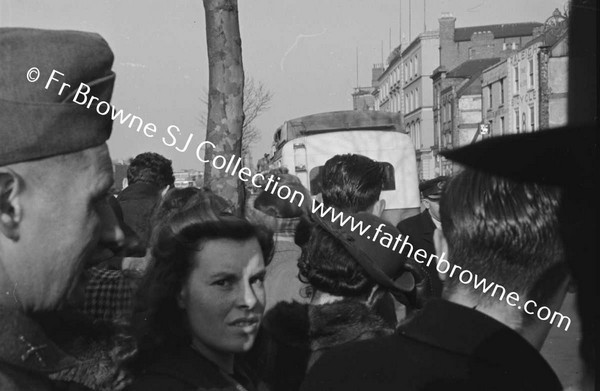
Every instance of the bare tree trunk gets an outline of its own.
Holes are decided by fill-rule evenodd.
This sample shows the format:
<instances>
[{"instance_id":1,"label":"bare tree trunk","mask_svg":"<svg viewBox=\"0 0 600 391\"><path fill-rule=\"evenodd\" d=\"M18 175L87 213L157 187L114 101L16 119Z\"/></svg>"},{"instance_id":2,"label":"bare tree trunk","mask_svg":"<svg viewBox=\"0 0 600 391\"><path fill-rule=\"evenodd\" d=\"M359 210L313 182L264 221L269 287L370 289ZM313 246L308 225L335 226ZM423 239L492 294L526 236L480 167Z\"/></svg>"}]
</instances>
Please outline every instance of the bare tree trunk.
<instances>
[{"instance_id":1,"label":"bare tree trunk","mask_svg":"<svg viewBox=\"0 0 600 391\"><path fill-rule=\"evenodd\" d=\"M243 214L244 202L244 190L243 183L238 178L215 168L210 164L214 155L223 155L228 162L232 157L236 160L241 157L242 144L243 104L244 70L243 70L237 0L203 0L206 22L206 30L209 64L209 89L206 139L216 145L216 149L207 148L205 158L210 161L205 164L205 185L221 196L232 202L237 208L239 212Z\"/></svg>"}]
</instances>

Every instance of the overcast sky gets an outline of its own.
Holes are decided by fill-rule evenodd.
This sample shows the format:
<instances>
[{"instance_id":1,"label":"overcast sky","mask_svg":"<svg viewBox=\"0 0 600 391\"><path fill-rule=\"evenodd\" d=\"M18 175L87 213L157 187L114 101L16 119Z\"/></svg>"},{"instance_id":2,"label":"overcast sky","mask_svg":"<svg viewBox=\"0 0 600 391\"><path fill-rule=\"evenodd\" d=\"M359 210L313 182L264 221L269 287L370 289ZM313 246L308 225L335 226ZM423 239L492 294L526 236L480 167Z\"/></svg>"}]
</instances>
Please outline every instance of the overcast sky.
<instances>
[{"instance_id":1,"label":"overcast sky","mask_svg":"<svg viewBox=\"0 0 600 391\"><path fill-rule=\"evenodd\" d=\"M246 74L263 83L275 95L271 109L255 122L262 132L262 140L253 148L254 162L269 150L273 132L285 120L319 112L352 109L351 94L357 83L357 49L358 53L358 83L362 86L370 84L372 64L381 62L383 45L384 59L400 41L400 18L403 38L409 40L409 0L239 0L240 23L244 66ZM208 77L203 1L93 0L0 0L0 27L13 26L96 31L106 38L115 53L114 69L117 75L113 104L140 117L146 122L154 122L163 132L170 125L178 125L183 135L198 133L194 140L203 140L204 132L199 119L203 109L201 99L206 93ZM533 21L544 22L556 7L563 9L565 2L561 0L427 0L426 5L426 28L435 31L442 12L450 12L457 18L456 27L488 24ZM109 145L113 159L125 159L146 151L158 152L173 160L176 168L202 168L192 151L182 153L164 145L159 138L148 138L124 126L115 125ZM414 37L424 30L424 0L411 0L412 27L410 37Z\"/></svg>"}]
</instances>

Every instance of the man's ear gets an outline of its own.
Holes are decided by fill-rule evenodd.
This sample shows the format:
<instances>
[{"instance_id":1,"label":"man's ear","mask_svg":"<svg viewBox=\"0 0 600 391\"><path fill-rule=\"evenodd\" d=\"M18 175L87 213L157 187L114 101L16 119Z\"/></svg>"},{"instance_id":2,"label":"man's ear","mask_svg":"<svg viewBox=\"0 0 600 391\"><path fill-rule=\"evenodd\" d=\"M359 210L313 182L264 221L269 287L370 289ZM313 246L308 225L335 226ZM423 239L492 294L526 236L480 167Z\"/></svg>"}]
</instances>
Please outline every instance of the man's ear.
<instances>
[{"instance_id":1,"label":"man's ear","mask_svg":"<svg viewBox=\"0 0 600 391\"><path fill-rule=\"evenodd\" d=\"M428 199L424 198L422 200L423 207L426 209L429 209L430 207L430 203Z\"/></svg>"},{"instance_id":2,"label":"man's ear","mask_svg":"<svg viewBox=\"0 0 600 391\"><path fill-rule=\"evenodd\" d=\"M380 199L374 203L372 209L372 214L378 217L381 217L385 209L386 205L386 203L384 199Z\"/></svg>"},{"instance_id":3,"label":"man's ear","mask_svg":"<svg viewBox=\"0 0 600 391\"><path fill-rule=\"evenodd\" d=\"M436 251L436 255L438 256L438 259L445 255L447 256L448 252L448 244L442 230L437 227L434 232L434 243ZM441 281L445 281L447 278L447 273L438 273Z\"/></svg>"},{"instance_id":4,"label":"man's ear","mask_svg":"<svg viewBox=\"0 0 600 391\"><path fill-rule=\"evenodd\" d=\"M179 308L181 309L185 309L188 295L188 290L186 285L184 285L177 296L177 303Z\"/></svg>"},{"instance_id":5,"label":"man's ear","mask_svg":"<svg viewBox=\"0 0 600 391\"><path fill-rule=\"evenodd\" d=\"M19 197L21 190L21 177L11 169L6 167L0 167L0 233L6 237L14 241L19 240L19 225L22 219L22 207Z\"/></svg>"}]
</instances>

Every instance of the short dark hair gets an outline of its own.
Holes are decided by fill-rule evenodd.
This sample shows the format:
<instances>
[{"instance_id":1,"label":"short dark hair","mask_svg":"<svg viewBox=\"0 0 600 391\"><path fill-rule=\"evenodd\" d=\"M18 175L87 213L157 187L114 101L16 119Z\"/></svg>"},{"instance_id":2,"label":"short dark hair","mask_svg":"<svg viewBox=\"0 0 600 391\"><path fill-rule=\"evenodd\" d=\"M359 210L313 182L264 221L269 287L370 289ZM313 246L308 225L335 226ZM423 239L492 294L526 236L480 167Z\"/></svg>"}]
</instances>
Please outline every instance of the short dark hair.
<instances>
[{"instance_id":1,"label":"short dark hair","mask_svg":"<svg viewBox=\"0 0 600 391\"><path fill-rule=\"evenodd\" d=\"M159 154L151 152L146 152L136 156L131 162L127 171L127 179L129 185L139 182L153 184L162 189L167 186L173 186L175 179L173 174L172 161Z\"/></svg>"},{"instance_id":2,"label":"short dark hair","mask_svg":"<svg viewBox=\"0 0 600 391\"><path fill-rule=\"evenodd\" d=\"M367 157L356 154L335 155L325 163L322 172L322 198L325 205L341 210L355 213L365 211L375 203L380 197L384 182L384 170L381 164Z\"/></svg>"},{"instance_id":3,"label":"short dark hair","mask_svg":"<svg viewBox=\"0 0 600 391\"><path fill-rule=\"evenodd\" d=\"M441 199L440 210L442 228L449 247L448 260L490 282L495 282L510 291L520 292L535 300L547 300L555 291L557 275L564 278L566 267L563 245L560 237L557 214L561 194L557 188L531 183L522 183L467 168L448 182ZM452 290L460 284L457 272L446 283L446 289ZM499 300L488 293L472 290L484 299Z\"/></svg>"},{"instance_id":4,"label":"short dark hair","mask_svg":"<svg viewBox=\"0 0 600 391\"><path fill-rule=\"evenodd\" d=\"M310 237L306 245L302 247L302 252L298 261L299 271L299 277L302 282L307 283L314 289L334 295L348 297L358 297L369 293L376 284L369 276L362 266L357 262L345 248L341 242L318 225L314 225L311 230Z\"/></svg>"},{"instance_id":5,"label":"short dark hair","mask_svg":"<svg viewBox=\"0 0 600 391\"><path fill-rule=\"evenodd\" d=\"M143 313L134 320L134 332L137 336L139 347L137 358L131 365L132 369L139 370L147 364L147 360L158 350L183 346L191 342L191 334L185 320L185 313L177 304L177 297L194 266L194 256L202 247L205 242L214 239L224 238L236 240L248 240L254 238L258 239L266 265L272 256L274 244L272 234L262 227L251 224L245 219L222 210L218 211L217 199L206 190L191 199L179 210L166 216L159 226L155 241L151 249L151 260L138 293L136 308Z\"/></svg>"},{"instance_id":6,"label":"short dark hair","mask_svg":"<svg viewBox=\"0 0 600 391\"><path fill-rule=\"evenodd\" d=\"M309 205L311 199L310 194L306 188L301 183L299 178L290 174L279 174L277 184L281 189L281 186L286 186L291 189L293 199L283 199L277 195L265 190L261 191L254 201L254 208L270 216L289 219L299 217L309 212ZM301 198L295 196L296 192L302 194L302 204L299 205Z\"/></svg>"}]
</instances>

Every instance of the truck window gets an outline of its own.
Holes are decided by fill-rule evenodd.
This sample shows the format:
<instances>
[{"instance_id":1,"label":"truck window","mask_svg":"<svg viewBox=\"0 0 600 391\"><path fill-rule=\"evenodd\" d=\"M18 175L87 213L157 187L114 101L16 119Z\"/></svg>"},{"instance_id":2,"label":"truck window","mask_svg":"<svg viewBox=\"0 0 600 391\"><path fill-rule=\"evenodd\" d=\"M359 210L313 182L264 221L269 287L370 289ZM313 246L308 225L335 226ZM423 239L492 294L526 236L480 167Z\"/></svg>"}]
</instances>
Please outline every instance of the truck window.
<instances>
[{"instance_id":1,"label":"truck window","mask_svg":"<svg viewBox=\"0 0 600 391\"><path fill-rule=\"evenodd\" d=\"M315 195L321 193L321 173L323 166L318 166L310 170L309 179L309 188L311 195ZM379 162L383 165L384 171L384 179L383 190L396 190L395 181L395 172L394 168L390 163L384 162Z\"/></svg>"}]
</instances>

